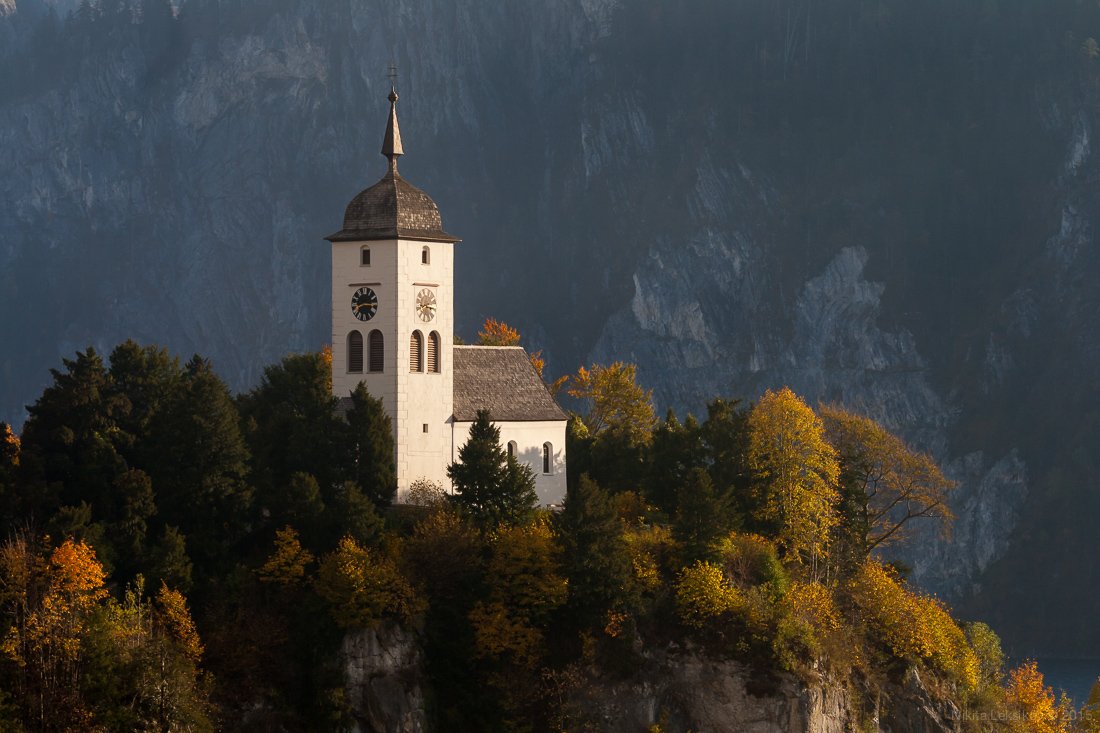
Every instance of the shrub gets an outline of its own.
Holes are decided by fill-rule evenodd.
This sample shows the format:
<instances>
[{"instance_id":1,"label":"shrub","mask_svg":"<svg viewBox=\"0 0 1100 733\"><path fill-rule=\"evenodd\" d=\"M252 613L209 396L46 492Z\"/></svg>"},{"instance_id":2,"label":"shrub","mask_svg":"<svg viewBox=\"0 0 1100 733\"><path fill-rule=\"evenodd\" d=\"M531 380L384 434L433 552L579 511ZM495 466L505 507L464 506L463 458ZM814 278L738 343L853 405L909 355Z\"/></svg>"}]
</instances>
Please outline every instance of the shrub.
<instances>
[{"instance_id":1,"label":"shrub","mask_svg":"<svg viewBox=\"0 0 1100 733\"><path fill-rule=\"evenodd\" d=\"M730 533L720 544L719 549L720 562L727 576L736 584L743 587L768 584L777 597L786 591L790 581L778 555L777 549L773 543L761 536L753 534Z\"/></svg>"},{"instance_id":2,"label":"shrub","mask_svg":"<svg viewBox=\"0 0 1100 733\"><path fill-rule=\"evenodd\" d=\"M745 602L742 594L727 581L720 567L705 561L697 561L694 565L682 570L676 588L677 606L681 620L687 625L697 628L703 628L719 617L743 607Z\"/></svg>"}]
</instances>

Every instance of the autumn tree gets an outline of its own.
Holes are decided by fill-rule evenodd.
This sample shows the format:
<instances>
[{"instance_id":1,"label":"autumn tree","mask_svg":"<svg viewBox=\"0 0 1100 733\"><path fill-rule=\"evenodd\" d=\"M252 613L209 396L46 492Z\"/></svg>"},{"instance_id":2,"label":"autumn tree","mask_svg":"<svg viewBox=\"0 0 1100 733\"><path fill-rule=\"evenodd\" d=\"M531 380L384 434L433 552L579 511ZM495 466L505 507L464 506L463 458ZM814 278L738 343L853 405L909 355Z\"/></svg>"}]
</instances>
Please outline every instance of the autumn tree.
<instances>
[{"instance_id":1,"label":"autumn tree","mask_svg":"<svg viewBox=\"0 0 1100 733\"><path fill-rule=\"evenodd\" d=\"M485 578L485 598L474 605L468 616L474 635L475 655L489 667L488 683L498 691L498 704L509 729L521 721L532 719L534 705L538 702L539 672L547 652L545 632L552 613L567 600L567 580L559 572L557 551L550 528L544 521L524 525L500 528L492 538Z\"/></svg>"},{"instance_id":2,"label":"autumn tree","mask_svg":"<svg viewBox=\"0 0 1100 733\"><path fill-rule=\"evenodd\" d=\"M636 365L619 362L615 362L607 366L596 364L589 369L581 366L571 380L571 385L567 391L569 395L583 402L585 409L582 416L585 424L593 435L607 434L620 436L630 445L648 445L655 420L652 403L652 390L645 390L636 383Z\"/></svg>"},{"instance_id":3,"label":"autumn tree","mask_svg":"<svg viewBox=\"0 0 1100 733\"><path fill-rule=\"evenodd\" d=\"M529 466L518 463L514 456L508 455L500 443L500 431L490 420L489 411L479 410L471 426L468 440L459 450L458 461L448 467L447 472L454 485L456 505L472 518L482 529L490 529L499 524L515 524L527 519L538 502L534 476Z\"/></svg>"},{"instance_id":4,"label":"autumn tree","mask_svg":"<svg viewBox=\"0 0 1100 733\"><path fill-rule=\"evenodd\" d=\"M1045 684L1044 678L1035 661L1027 661L1009 672L1007 685L1005 689L1005 703L1013 713L1006 727L1013 733L1068 733L1072 728L1073 710L1066 700L1056 702L1053 690Z\"/></svg>"},{"instance_id":5,"label":"autumn tree","mask_svg":"<svg viewBox=\"0 0 1100 733\"><path fill-rule=\"evenodd\" d=\"M863 557L876 548L900 540L913 519L932 519L947 523L953 518L947 501L955 483L944 477L935 461L927 454L913 451L900 439L870 419L831 405L825 405L819 410L828 440L838 452L840 463L841 509L845 527L857 553Z\"/></svg>"},{"instance_id":6,"label":"autumn tree","mask_svg":"<svg viewBox=\"0 0 1100 733\"><path fill-rule=\"evenodd\" d=\"M344 537L339 543L336 549L322 559L315 581L316 592L328 603L332 616L341 628L356 628L374 624L388 618L408 623L417 614L423 611L423 603L394 561L378 551L363 546L350 537Z\"/></svg>"},{"instance_id":7,"label":"autumn tree","mask_svg":"<svg viewBox=\"0 0 1100 733\"><path fill-rule=\"evenodd\" d=\"M636 383L636 369L634 365L616 362L608 366L594 365L590 369L582 366L571 379L567 393L582 402L582 419L586 429L588 457L586 471L603 487L614 492L639 488L644 471L645 451L651 440L655 420L652 403L652 390L645 390Z\"/></svg>"},{"instance_id":8,"label":"autumn tree","mask_svg":"<svg viewBox=\"0 0 1100 733\"><path fill-rule=\"evenodd\" d=\"M521 336L518 331L507 324L490 317L486 319L477 335L479 345L488 346L519 346Z\"/></svg>"},{"instance_id":9,"label":"autumn tree","mask_svg":"<svg viewBox=\"0 0 1100 733\"><path fill-rule=\"evenodd\" d=\"M807 405L787 387L777 392L768 390L751 411L748 418L748 459L759 485L758 519L775 527L778 543L788 559L798 562L809 561L815 569L826 557L831 533L838 521L836 508L839 498L836 487L840 470L835 449L826 441L822 422Z\"/></svg>"}]
</instances>

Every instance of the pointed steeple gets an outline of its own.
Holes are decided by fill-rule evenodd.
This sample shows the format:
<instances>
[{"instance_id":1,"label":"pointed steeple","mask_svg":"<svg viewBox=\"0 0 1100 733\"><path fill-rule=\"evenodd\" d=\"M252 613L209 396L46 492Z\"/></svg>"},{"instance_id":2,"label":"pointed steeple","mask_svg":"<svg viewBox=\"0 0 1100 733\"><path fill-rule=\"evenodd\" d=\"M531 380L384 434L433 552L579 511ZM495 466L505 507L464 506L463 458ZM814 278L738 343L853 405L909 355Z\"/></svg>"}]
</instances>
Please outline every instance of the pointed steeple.
<instances>
[{"instance_id":1,"label":"pointed steeple","mask_svg":"<svg viewBox=\"0 0 1100 733\"><path fill-rule=\"evenodd\" d=\"M396 103L399 98L395 89L391 85L391 91L388 97L391 104L390 113L388 120L381 153L389 159L391 173L397 174L397 157L403 155L403 149L396 111Z\"/></svg>"}]
</instances>

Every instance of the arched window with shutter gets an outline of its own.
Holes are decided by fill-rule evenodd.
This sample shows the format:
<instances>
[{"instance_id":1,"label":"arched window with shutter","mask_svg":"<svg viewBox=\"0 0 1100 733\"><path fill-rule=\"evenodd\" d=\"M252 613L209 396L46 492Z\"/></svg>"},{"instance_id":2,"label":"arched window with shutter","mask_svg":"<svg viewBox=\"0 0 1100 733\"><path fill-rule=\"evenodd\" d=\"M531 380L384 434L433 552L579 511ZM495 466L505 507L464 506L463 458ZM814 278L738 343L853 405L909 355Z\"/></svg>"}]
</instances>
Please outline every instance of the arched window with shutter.
<instances>
[{"instance_id":1,"label":"arched window with shutter","mask_svg":"<svg viewBox=\"0 0 1100 733\"><path fill-rule=\"evenodd\" d=\"M350 373L361 373L363 370L364 359L363 350L363 339L361 333L357 330L353 330L348 334L347 341L347 371Z\"/></svg>"},{"instance_id":2,"label":"arched window with shutter","mask_svg":"<svg viewBox=\"0 0 1100 733\"><path fill-rule=\"evenodd\" d=\"M372 330L368 336L368 368L370 372L382 372L384 367L384 339L382 333L378 330Z\"/></svg>"},{"instance_id":3,"label":"arched window with shutter","mask_svg":"<svg viewBox=\"0 0 1100 733\"><path fill-rule=\"evenodd\" d=\"M552 473L552 447L551 443L547 442L543 444L543 473L548 475Z\"/></svg>"},{"instance_id":4,"label":"arched window with shutter","mask_svg":"<svg viewBox=\"0 0 1100 733\"><path fill-rule=\"evenodd\" d=\"M438 332L432 331L428 337L426 359L426 368L429 373L440 373L440 337Z\"/></svg>"},{"instance_id":5,"label":"arched window with shutter","mask_svg":"<svg viewBox=\"0 0 1100 733\"><path fill-rule=\"evenodd\" d=\"M423 372L423 336L421 332L417 330L412 333L410 340L410 372Z\"/></svg>"},{"instance_id":6,"label":"arched window with shutter","mask_svg":"<svg viewBox=\"0 0 1100 733\"><path fill-rule=\"evenodd\" d=\"M422 264L430 264L430 249L427 245L422 248L421 258Z\"/></svg>"},{"instance_id":7,"label":"arched window with shutter","mask_svg":"<svg viewBox=\"0 0 1100 733\"><path fill-rule=\"evenodd\" d=\"M507 455L510 457L515 458L517 454L518 447L516 441L509 441L507 445Z\"/></svg>"},{"instance_id":8,"label":"arched window with shutter","mask_svg":"<svg viewBox=\"0 0 1100 733\"><path fill-rule=\"evenodd\" d=\"M361 248L361 266L371 266L371 254L369 246L365 246Z\"/></svg>"}]
</instances>

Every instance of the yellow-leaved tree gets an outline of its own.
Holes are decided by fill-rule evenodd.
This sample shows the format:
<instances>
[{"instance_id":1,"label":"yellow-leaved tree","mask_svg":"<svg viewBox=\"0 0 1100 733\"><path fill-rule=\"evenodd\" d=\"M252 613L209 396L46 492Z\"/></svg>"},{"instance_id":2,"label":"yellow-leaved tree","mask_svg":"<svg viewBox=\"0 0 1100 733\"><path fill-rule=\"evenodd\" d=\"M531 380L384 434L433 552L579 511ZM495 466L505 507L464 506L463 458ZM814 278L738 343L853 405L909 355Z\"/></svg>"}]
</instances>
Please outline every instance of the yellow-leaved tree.
<instances>
[{"instance_id":1,"label":"yellow-leaved tree","mask_svg":"<svg viewBox=\"0 0 1100 733\"><path fill-rule=\"evenodd\" d=\"M581 366L573 377L571 385L567 391L569 395L585 402L586 411L582 418L590 434L597 436L604 432L620 435L632 444L645 445L651 440L655 418L652 403L652 390L645 390L636 383L636 365L617 361L607 366L595 364L589 369Z\"/></svg>"},{"instance_id":2,"label":"yellow-leaved tree","mask_svg":"<svg viewBox=\"0 0 1100 733\"><path fill-rule=\"evenodd\" d=\"M777 392L768 390L752 409L748 417L749 439L748 462L759 482L758 519L775 525L778 544L787 559L799 563L808 561L815 573L827 555L831 532L840 519L837 514L839 465L836 450L826 441L822 421L792 390L784 388Z\"/></svg>"},{"instance_id":3,"label":"yellow-leaved tree","mask_svg":"<svg viewBox=\"0 0 1100 733\"><path fill-rule=\"evenodd\" d=\"M1056 702L1053 689L1045 685L1044 678L1035 661L1027 661L1010 671L1005 693L1005 702L1010 711L1005 729L1014 733L1068 733L1072 728L1074 710L1066 698Z\"/></svg>"},{"instance_id":4,"label":"yellow-leaved tree","mask_svg":"<svg viewBox=\"0 0 1100 733\"><path fill-rule=\"evenodd\" d=\"M872 420L833 405L823 405L819 409L828 439L840 456L842 492L844 496L843 513L858 554L865 556L875 548L901 539L913 519L924 518L940 520L945 531L952 516L947 500L954 483L945 477L931 456L911 449L900 439Z\"/></svg>"},{"instance_id":5,"label":"yellow-leaved tree","mask_svg":"<svg viewBox=\"0 0 1100 733\"><path fill-rule=\"evenodd\" d=\"M325 556L321 563L314 583L317 593L329 604L332 615L337 624L345 629L373 625L386 618L392 618L406 623L424 610L425 605L393 560L376 551L361 545L351 537L344 537L333 552Z\"/></svg>"}]
</instances>

